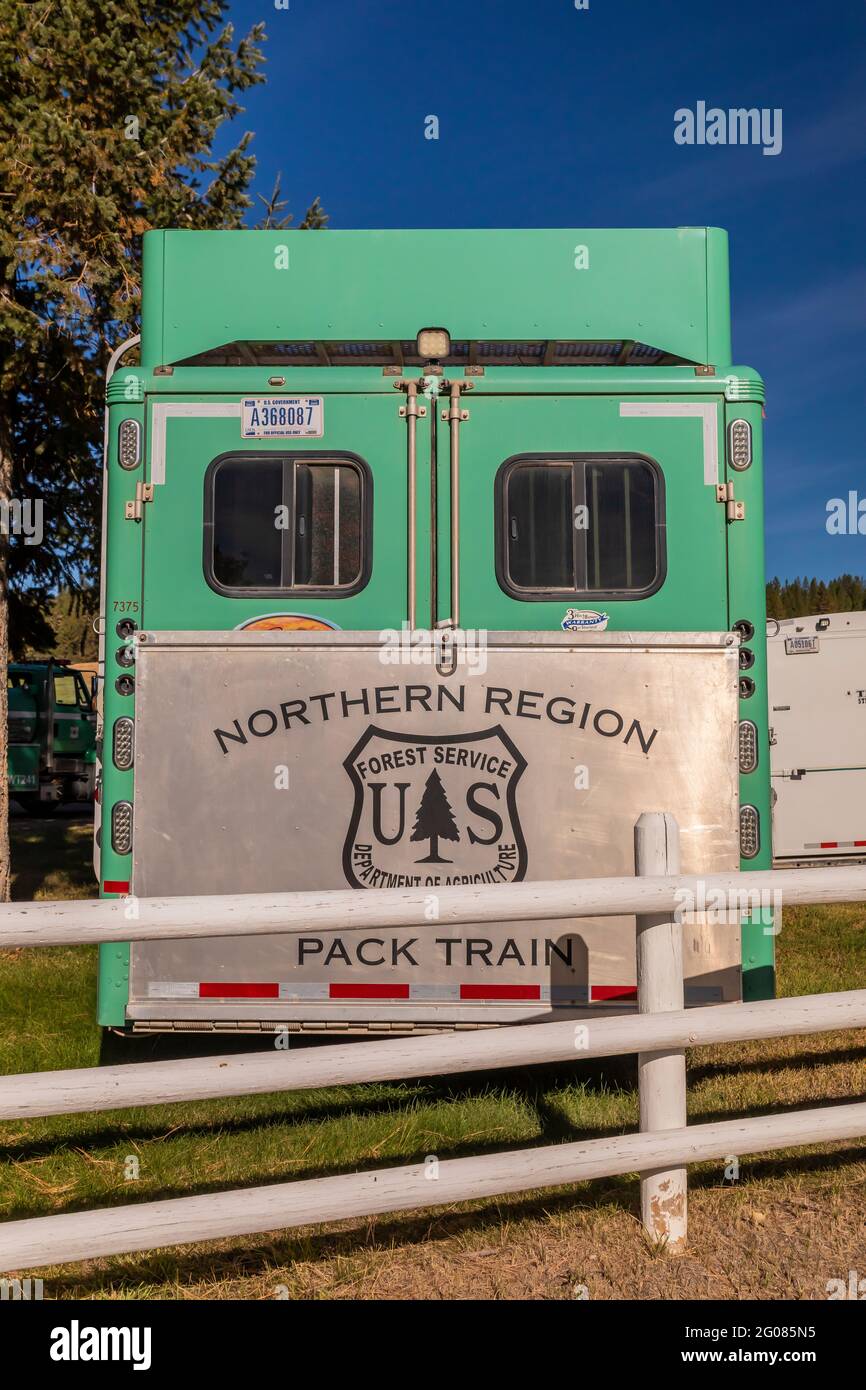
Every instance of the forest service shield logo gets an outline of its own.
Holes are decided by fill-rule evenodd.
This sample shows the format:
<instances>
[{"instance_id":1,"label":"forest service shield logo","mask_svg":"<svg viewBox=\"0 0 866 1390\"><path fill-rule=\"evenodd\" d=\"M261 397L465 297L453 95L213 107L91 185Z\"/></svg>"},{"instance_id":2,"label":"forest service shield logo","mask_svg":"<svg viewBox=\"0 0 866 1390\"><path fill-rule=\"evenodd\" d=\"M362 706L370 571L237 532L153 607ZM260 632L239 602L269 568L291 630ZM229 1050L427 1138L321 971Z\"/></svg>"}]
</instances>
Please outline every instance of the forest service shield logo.
<instances>
[{"instance_id":1,"label":"forest service shield logo","mask_svg":"<svg viewBox=\"0 0 866 1390\"><path fill-rule=\"evenodd\" d=\"M354 788L354 802L343 854L343 867L348 883L357 888L512 882L524 879L527 867L527 851L517 811L517 787L527 762L509 737L498 725L475 733L441 735L415 735L368 727L343 764Z\"/></svg>"}]
</instances>

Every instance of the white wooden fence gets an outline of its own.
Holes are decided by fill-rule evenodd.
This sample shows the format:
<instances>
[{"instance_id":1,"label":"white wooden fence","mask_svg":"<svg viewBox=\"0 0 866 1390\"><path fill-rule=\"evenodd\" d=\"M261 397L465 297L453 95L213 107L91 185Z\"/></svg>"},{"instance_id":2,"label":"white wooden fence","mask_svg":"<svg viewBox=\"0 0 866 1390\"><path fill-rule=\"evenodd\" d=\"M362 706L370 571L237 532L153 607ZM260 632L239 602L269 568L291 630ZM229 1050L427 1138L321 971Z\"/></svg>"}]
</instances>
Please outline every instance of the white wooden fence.
<instances>
[{"instance_id":1,"label":"white wooden fence","mask_svg":"<svg viewBox=\"0 0 866 1390\"><path fill-rule=\"evenodd\" d=\"M866 1136L866 1103L686 1126L684 1047L866 1026L866 990L684 1010L680 909L686 895L699 902L721 892L740 905L752 894L780 889L786 904L866 900L866 868L851 867L713 875L702 880L679 874L677 827L672 818L655 812L641 817L635 829L636 878L440 889L440 920L460 926L480 922L637 914L638 1015L505 1027L481 1033L398 1039L357 1045L28 1074L0 1078L0 1120L456 1072L638 1052L641 1132L622 1136L97 1210L0 1224L0 1272L475 1199L639 1171L643 1225L670 1249L682 1248L686 1237L686 1167L691 1162ZM0 946L263 933L424 924L425 896L406 890L0 905Z\"/></svg>"}]
</instances>

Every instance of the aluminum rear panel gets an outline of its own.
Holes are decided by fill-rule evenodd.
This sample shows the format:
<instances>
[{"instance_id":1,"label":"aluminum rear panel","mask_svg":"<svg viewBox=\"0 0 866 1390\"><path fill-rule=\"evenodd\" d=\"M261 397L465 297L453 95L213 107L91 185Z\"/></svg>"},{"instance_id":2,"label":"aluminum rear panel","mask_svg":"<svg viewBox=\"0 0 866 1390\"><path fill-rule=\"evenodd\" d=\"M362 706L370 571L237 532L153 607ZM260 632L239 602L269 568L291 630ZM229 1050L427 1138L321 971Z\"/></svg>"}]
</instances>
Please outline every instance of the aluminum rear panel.
<instances>
[{"instance_id":1,"label":"aluminum rear panel","mask_svg":"<svg viewBox=\"0 0 866 1390\"><path fill-rule=\"evenodd\" d=\"M634 918L613 918L439 929L435 889L446 883L582 878L633 873L633 825L641 811L670 810L680 822L683 872L737 869L737 654L729 634L489 634L484 669L462 663L448 676L429 664L391 664L376 633L143 633L137 660L133 893L142 896L422 885L430 889L429 920L414 930L353 931L212 940L148 942L132 946L129 1020L264 1021L364 1019L495 1022L634 1006ZM684 928L687 1003L739 998L739 928L688 926Z\"/></svg>"}]
</instances>

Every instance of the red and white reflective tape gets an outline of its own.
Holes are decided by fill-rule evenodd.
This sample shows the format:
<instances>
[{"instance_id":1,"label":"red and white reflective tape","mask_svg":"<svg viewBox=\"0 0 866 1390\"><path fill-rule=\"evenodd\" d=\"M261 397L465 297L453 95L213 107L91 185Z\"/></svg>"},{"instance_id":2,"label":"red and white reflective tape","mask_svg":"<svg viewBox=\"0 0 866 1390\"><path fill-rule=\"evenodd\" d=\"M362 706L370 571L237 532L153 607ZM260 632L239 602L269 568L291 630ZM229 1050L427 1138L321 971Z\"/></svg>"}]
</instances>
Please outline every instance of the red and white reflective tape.
<instances>
[{"instance_id":1,"label":"red and white reflective tape","mask_svg":"<svg viewBox=\"0 0 866 1390\"><path fill-rule=\"evenodd\" d=\"M866 839L860 839L851 841L827 841L812 843L804 843L804 848L808 850L835 849L862 848L866 848Z\"/></svg>"},{"instance_id":2,"label":"red and white reflective tape","mask_svg":"<svg viewBox=\"0 0 866 1390\"><path fill-rule=\"evenodd\" d=\"M349 1001L418 1002L449 1004L458 1003L535 1002L569 1005L636 1003L637 985L593 985L588 991L586 986L573 985L465 983L449 985L435 984L335 982L221 982L150 981L147 990L149 999L220 1000L277 1000L281 1002ZM706 1004L721 1002L724 994L720 986L687 985L685 989L686 1004Z\"/></svg>"},{"instance_id":3,"label":"red and white reflective tape","mask_svg":"<svg viewBox=\"0 0 866 1390\"><path fill-rule=\"evenodd\" d=\"M586 987L555 986L536 984L411 984L407 982L364 983L348 982L320 983L151 981L148 985L148 997L171 999L277 999L281 1001L319 1001L372 1000L444 1003L513 1001L542 1002L586 1002Z\"/></svg>"},{"instance_id":4,"label":"red and white reflective tape","mask_svg":"<svg viewBox=\"0 0 866 1390\"><path fill-rule=\"evenodd\" d=\"M593 985L590 991L590 1001L595 1002L614 1002L622 1000L637 1000L637 985L616 986L612 985Z\"/></svg>"}]
</instances>

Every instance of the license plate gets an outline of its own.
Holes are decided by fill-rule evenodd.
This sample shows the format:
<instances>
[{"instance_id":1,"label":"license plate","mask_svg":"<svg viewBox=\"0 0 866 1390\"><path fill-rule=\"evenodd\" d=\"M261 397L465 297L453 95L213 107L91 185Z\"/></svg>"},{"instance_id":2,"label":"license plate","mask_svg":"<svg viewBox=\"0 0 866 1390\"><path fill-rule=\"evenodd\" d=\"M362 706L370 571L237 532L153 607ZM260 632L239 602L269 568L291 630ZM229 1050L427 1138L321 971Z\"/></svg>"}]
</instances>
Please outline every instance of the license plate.
<instances>
[{"instance_id":1,"label":"license plate","mask_svg":"<svg viewBox=\"0 0 866 1390\"><path fill-rule=\"evenodd\" d=\"M323 399L319 397L249 398L242 400L241 433L243 438L274 438L319 437L323 436Z\"/></svg>"},{"instance_id":2,"label":"license plate","mask_svg":"<svg viewBox=\"0 0 866 1390\"><path fill-rule=\"evenodd\" d=\"M786 654L814 653L819 651L819 638L816 636L803 636L785 639L785 646Z\"/></svg>"}]
</instances>

